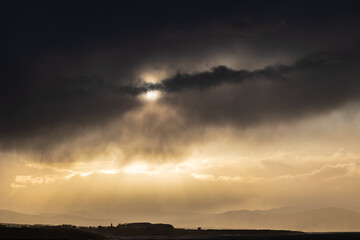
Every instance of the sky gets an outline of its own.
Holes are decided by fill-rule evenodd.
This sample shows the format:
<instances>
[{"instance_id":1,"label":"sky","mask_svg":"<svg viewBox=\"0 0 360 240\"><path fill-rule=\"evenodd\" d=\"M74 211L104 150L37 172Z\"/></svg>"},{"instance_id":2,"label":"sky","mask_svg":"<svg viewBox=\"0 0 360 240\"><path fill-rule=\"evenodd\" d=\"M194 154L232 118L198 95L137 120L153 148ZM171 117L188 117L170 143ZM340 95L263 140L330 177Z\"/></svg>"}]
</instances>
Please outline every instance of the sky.
<instances>
[{"instance_id":1,"label":"sky","mask_svg":"<svg viewBox=\"0 0 360 240\"><path fill-rule=\"evenodd\" d=\"M241 209L269 209L287 206L333 206L360 212L360 67L360 20L355 1L284 2L274 1L34 1L19 1L0 2L1 50L0 126L0 208L27 213L63 213L82 210L104 215L139 214L139 210L180 212L213 213Z\"/></svg>"}]
</instances>

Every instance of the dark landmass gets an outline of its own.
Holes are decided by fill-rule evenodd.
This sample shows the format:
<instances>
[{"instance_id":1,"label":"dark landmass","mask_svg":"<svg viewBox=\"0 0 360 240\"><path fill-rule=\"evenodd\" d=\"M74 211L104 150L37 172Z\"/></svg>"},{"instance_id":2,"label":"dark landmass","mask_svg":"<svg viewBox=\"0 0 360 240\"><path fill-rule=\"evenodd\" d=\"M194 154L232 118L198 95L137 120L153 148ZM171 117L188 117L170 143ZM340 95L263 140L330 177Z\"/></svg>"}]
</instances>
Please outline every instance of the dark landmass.
<instances>
[{"instance_id":1,"label":"dark landmass","mask_svg":"<svg viewBox=\"0 0 360 240\"><path fill-rule=\"evenodd\" d=\"M68 240L76 239L80 240L85 239L91 239L95 240L106 239L105 237L100 234L90 232L79 229L75 227L53 226L0 226L0 239L65 239L70 239Z\"/></svg>"},{"instance_id":2,"label":"dark landmass","mask_svg":"<svg viewBox=\"0 0 360 240\"><path fill-rule=\"evenodd\" d=\"M325 233L308 233L296 231L278 230L221 230L209 229L203 230L183 229L175 228L169 224L133 223L120 224L115 227L111 226L105 227L101 226L95 227L78 227L71 225L61 225L57 226L41 225L27 225L5 224L0 224L0 239L67 239L71 240L80 239L78 240L87 239L99 240L106 239L122 239L126 240L135 239L150 239L154 240L175 239L196 239L219 240L231 240L235 239L250 240L328 240L360 240L360 232L347 232Z\"/></svg>"}]
</instances>

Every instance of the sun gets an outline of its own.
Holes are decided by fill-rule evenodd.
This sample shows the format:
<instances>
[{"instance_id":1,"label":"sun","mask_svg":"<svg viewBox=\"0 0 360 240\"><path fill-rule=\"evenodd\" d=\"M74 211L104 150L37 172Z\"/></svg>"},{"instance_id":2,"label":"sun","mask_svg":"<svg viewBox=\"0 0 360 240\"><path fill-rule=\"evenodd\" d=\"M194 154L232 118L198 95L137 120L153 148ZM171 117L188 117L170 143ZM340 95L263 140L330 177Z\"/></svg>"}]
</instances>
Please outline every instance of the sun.
<instances>
[{"instance_id":1,"label":"sun","mask_svg":"<svg viewBox=\"0 0 360 240\"><path fill-rule=\"evenodd\" d=\"M160 94L159 91L155 91L151 90L153 91L149 91L145 93L145 99L149 101L153 101L159 98Z\"/></svg>"}]
</instances>

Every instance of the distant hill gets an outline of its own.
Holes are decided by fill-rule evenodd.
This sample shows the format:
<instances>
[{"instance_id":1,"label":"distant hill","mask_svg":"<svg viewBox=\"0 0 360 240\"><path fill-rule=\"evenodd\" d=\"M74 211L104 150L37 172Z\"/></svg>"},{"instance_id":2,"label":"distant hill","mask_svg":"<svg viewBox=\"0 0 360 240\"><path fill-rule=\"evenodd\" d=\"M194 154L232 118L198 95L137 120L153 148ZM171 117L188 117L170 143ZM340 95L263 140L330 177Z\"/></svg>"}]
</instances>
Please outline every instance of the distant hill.
<instances>
[{"instance_id":1,"label":"distant hill","mask_svg":"<svg viewBox=\"0 0 360 240\"><path fill-rule=\"evenodd\" d=\"M81 226L94 226L103 225L107 226L113 221L109 219L104 219L90 218L81 216L73 215L63 215L51 214L41 215L25 214L7 210L0 210L0 223L4 223L27 224L48 224L50 225L69 224Z\"/></svg>"},{"instance_id":2,"label":"distant hill","mask_svg":"<svg viewBox=\"0 0 360 240\"><path fill-rule=\"evenodd\" d=\"M360 213L332 207L328 208L306 210L299 210L289 209L289 212L285 209L262 211L252 211L244 210L223 212L223 213L210 215L205 218L193 219L192 224L199 224L204 227L243 229L280 229L297 230L310 232L315 231L360 231Z\"/></svg>"}]
</instances>

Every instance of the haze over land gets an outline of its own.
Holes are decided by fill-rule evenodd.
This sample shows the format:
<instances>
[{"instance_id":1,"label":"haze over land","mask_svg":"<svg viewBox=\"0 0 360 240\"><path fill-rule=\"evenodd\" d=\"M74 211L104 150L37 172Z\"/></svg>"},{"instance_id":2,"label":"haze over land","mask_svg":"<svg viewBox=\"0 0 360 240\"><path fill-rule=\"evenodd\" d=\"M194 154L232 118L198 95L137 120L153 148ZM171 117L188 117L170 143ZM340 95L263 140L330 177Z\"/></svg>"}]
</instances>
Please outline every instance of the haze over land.
<instances>
[{"instance_id":1,"label":"haze over land","mask_svg":"<svg viewBox=\"0 0 360 240\"><path fill-rule=\"evenodd\" d=\"M37 221L57 224L68 218L80 225L107 224L109 220L128 221L161 221L180 226L203 226L229 228L282 228L312 231L328 231L359 230L360 199L360 21L356 1L304 3L232 1L162 2L122 3L115 1L2 1L0 9L2 34L1 44L0 133L0 221L27 219L32 223ZM271 210L286 206L316 206L296 212L275 213ZM34 216L17 215L11 211Z\"/></svg>"},{"instance_id":2,"label":"haze over land","mask_svg":"<svg viewBox=\"0 0 360 240\"><path fill-rule=\"evenodd\" d=\"M66 214L49 214L35 215L23 214L10 211L0 210L0 222L11 224L15 223L22 224L33 224L56 225L69 224L79 226L110 226L112 223L115 227L118 223L137 222L145 222L149 221L158 222L167 222L172 224L178 228L194 229L200 226L204 229L270 229L281 230L283 229L312 232L316 231L320 232L351 231L359 231L360 225L360 213L337 208L327 208L315 209L307 207L303 208L295 207L289 207L263 211L265 210L250 211L246 210L230 211L217 214L203 214L189 213L167 212L160 212L152 211L152 213L120 215L118 219L105 218L93 215L83 211Z\"/></svg>"}]
</instances>

